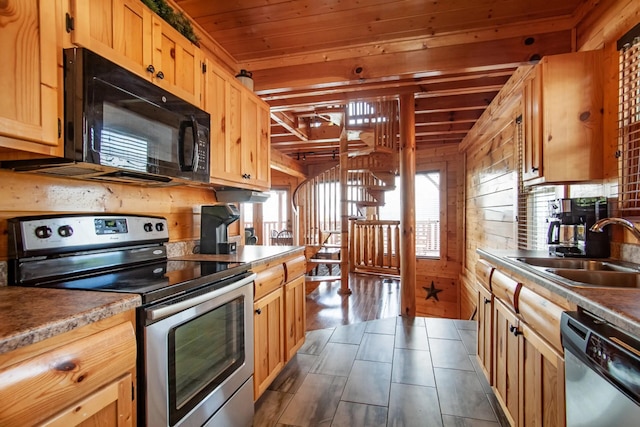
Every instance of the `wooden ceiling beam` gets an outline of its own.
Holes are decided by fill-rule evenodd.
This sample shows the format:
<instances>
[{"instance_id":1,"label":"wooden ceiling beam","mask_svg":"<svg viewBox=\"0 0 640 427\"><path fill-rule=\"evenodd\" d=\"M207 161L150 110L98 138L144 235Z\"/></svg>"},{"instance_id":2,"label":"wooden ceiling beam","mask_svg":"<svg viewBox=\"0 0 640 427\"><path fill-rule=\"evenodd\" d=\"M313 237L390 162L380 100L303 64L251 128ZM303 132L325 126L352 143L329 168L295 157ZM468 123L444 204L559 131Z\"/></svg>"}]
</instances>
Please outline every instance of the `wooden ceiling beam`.
<instances>
[{"instance_id":1,"label":"wooden ceiling beam","mask_svg":"<svg viewBox=\"0 0 640 427\"><path fill-rule=\"evenodd\" d=\"M293 135L297 136L301 141L307 141L309 138L305 131L298 128L296 121L289 115L283 112L271 112L271 118L279 124Z\"/></svg>"},{"instance_id":2,"label":"wooden ceiling beam","mask_svg":"<svg viewBox=\"0 0 640 427\"><path fill-rule=\"evenodd\" d=\"M571 30L531 35L535 41L526 45L522 36L512 38L441 47L427 48L423 47L419 50L367 56L315 63L311 62L296 65L253 71L256 90L260 91L279 88L318 87L323 84L339 81L356 83L367 79L428 72L433 76L445 72L455 72L489 70L498 63L502 69L505 65L514 67L527 63L532 58L553 54L571 52Z\"/></svg>"}]
</instances>

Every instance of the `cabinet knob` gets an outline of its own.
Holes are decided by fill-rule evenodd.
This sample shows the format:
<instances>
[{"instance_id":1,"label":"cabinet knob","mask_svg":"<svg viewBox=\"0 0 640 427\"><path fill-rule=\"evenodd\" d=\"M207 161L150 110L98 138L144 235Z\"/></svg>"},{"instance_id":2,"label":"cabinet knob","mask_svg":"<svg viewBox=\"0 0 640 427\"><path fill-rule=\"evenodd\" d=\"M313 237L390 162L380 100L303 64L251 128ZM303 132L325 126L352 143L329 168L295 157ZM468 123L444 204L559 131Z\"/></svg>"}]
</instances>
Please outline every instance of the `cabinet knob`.
<instances>
[{"instance_id":1,"label":"cabinet knob","mask_svg":"<svg viewBox=\"0 0 640 427\"><path fill-rule=\"evenodd\" d=\"M257 309L256 311L255 309L256 314L260 315L262 311L261 309Z\"/></svg>"},{"instance_id":2,"label":"cabinet knob","mask_svg":"<svg viewBox=\"0 0 640 427\"><path fill-rule=\"evenodd\" d=\"M165 77L163 72L161 71L159 71L156 75L157 78L162 80Z\"/></svg>"},{"instance_id":3,"label":"cabinet knob","mask_svg":"<svg viewBox=\"0 0 640 427\"><path fill-rule=\"evenodd\" d=\"M489 298L488 300L485 296L484 301L484 303L485 305L490 303L491 301Z\"/></svg>"},{"instance_id":4,"label":"cabinet knob","mask_svg":"<svg viewBox=\"0 0 640 427\"><path fill-rule=\"evenodd\" d=\"M151 73L155 73L155 67L151 64L146 68L147 72Z\"/></svg>"},{"instance_id":5,"label":"cabinet knob","mask_svg":"<svg viewBox=\"0 0 640 427\"><path fill-rule=\"evenodd\" d=\"M517 337L518 335L522 335L522 332L518 330L518 328L516 326L512 325L509 327L509 331L514 334L513 335Z\"/></svg>"},{"instance_id":6,"label":"cabinet knob","mask_svg":"<svg viewBox=\"0 0 640 427\"><path fill-rule=\"evenodd\" d=\"M532 167L531 170L531 172L535 173L536 172L540 169L537 167Z\"/></svg>"}]
</instances>

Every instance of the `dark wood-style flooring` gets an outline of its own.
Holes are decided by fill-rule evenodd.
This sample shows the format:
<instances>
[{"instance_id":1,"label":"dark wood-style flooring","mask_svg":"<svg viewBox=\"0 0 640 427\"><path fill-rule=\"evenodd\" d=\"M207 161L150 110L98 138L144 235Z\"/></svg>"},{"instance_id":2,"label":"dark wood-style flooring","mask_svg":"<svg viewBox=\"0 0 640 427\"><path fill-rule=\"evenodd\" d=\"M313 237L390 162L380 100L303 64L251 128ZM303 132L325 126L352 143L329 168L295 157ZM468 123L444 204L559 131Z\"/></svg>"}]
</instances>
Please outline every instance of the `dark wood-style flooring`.
<instances>
[{"instance_id":1,"label":"dark wood-style flooring","mask_svg":"<svg viewBox=\"0 0 640 427\"><path fill-rule=\"evenodd\" d=\"M320 282L319 286L307 295L306 302L307 331L357 323L365 321L398 316L400 312L400 283L398 279L372 275L352 273L350 277L350 288L353 294L346 296L337 293L340 288L340 282Z\"/></svg>"},{"instance_id":2,"label":"dark wood-style flooring","mask_svg":"<svg viewBox=\"0 0 640 427\"><path fill-rule=\"evenodd\" d=\"M350 283L353 294L349 296L338 296L339 283L323 283L307 295L307 341L255 404L254 427L327 426L367 427L386 426L495 427L508 426L491 389L480 369L476 357L476 321L429 318L408 318L399 316L399 284L398 280L386 281L377 276L354 275Z\"/></svg>"}]
</instances>

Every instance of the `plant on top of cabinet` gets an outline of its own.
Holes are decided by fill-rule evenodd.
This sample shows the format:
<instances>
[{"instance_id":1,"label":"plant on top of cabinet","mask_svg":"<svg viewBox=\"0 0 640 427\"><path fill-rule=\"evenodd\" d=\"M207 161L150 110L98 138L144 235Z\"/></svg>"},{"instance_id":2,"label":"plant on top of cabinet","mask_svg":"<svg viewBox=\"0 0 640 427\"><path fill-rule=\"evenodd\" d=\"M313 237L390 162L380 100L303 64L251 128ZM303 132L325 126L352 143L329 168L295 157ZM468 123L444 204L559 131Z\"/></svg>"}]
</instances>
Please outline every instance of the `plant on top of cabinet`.
<instances>
[{"instance_id":1,"label":"plant on top of cabinet","mask_svg":"<svg viewBox=\"0 0 640 427\"><path fill-rule=\"evenodd\" d=\"M179 32L186 38L197 46L199 46L199 39L194 31L190 21L182 12L176 12L169 6L165 0L140 0L155 13L163 19Z\"/></svg>"}]
</instances>

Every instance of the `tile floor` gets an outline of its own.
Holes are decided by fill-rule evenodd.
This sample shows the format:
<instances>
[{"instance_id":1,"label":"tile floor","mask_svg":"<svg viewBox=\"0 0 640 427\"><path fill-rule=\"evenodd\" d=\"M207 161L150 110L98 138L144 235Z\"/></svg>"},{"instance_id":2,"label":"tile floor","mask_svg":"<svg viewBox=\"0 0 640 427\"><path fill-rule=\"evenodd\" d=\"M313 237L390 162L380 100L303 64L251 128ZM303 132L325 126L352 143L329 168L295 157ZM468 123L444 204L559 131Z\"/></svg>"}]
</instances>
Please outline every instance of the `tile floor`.
<instances>
[{"instance_id":1,"label":"tile floor","mask_svg":"<svg viewBox=\"0 0 640 427\"><path fill-rule=\"evenodd\" d=\"M450 319L392 317L307 332L306 343L256 403L254 426L343 426L354 427L403 426L486 427L508 426L495 398L476 361L476 322Z\"/></svg>"}]
</instances>

